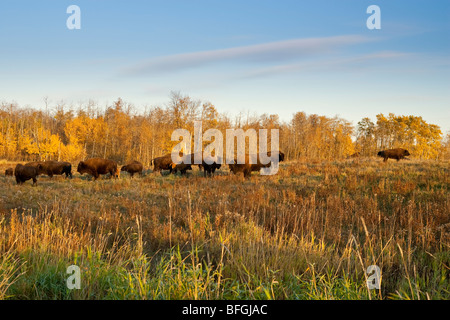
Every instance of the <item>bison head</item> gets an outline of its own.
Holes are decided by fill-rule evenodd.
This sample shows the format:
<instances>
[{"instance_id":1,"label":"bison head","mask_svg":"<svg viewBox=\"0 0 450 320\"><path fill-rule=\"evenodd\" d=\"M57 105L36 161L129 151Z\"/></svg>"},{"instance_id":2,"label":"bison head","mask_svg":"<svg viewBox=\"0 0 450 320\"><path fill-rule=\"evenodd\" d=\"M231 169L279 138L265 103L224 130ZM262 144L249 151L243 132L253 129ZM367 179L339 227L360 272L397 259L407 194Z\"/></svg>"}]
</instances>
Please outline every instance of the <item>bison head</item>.
<instances>
[{"instance_id":1,"label":"bison head","mask_svg":"<svg viewBox=\"0 0 450 320\"><path fill-rule=\"evenodd\" d=\"M119 178L120 176L120 172L116 166L115 171L113 175L115 178Z\"/></svg>"},{"instance_id":2,"label":"bison head","mask_svg":"<svg viewBox=\"0 0 450 320\"><path fill-rule=\"evenodd\" d=\"M128 170L127 166L122 166L121 169L121 171L127 171Z\"/></svg>"},{"instance_id":3,"label":"bison head","mask_svg":"<svg viewBox=\"0 0 450 320\"><path fill-rule=\"evenodd\" d=\"M80 161L77 168L77 173L78 171L81 175L86 172L86 164L82 161Z\"/></svg>"},{"instance_id":4,"label":"bison head","mask_svg":"<svg viewBox=\"0 0 450 320\"><path fill-rule=\"evenodd\" d=\"M404 150L404 156L410 156L410 154L408 150Z\"/></svg>"},{"instance_id":5,"label":"bison head","mask_svg":"<svg viewBox=\"0 0 450 320\"><path fill-rule=\"evenodd\" d=\"M384 151L380 151L376 154L380 157L384 157Z\"/></svg>"}]
</instances>

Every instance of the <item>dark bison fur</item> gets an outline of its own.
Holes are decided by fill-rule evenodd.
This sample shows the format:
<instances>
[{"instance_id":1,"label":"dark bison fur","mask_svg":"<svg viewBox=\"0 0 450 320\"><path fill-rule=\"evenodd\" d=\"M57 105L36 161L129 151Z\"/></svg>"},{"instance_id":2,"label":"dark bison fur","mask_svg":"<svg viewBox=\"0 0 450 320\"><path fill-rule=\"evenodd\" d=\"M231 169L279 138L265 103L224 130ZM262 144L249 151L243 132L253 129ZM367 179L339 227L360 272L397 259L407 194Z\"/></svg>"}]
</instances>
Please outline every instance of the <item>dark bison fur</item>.
<instances>
[{"instance_id":1,"label":"dark bison fur","mask_svg":"<svg viewBox=\"0 0 450 320\"><path fill-rule=\"evenodd\" d=\"M5 176L13 176L14 174L14 170L13 168L9 168L5 170Z\"/></svg>"},{"instance_id":2,"label":"dark bison fur","mask_svg":"<svg viewBox=\"0 0 450 320\"><path fill-rule=\"evenodd\" d=\"M190 164L181 163L179 164L172 163L172 171L173 173L177 173L177 171L180 171L181 175L187 174L186 173L187 170L192 170L192 165Z\"/></svg>"},{"instance_id":3,"label":"dark bison fur","mask_svg":"<svg viewBox=\"0 0 450 320\"><path fill-rule=\"evenodd\" d=\"M135 173L141 174L140 175L142 176L143 167L142 163L141 163L137 161L132 161L132 162L126 165L121 167L121 171L123 171L128 172L131 176L132 178Z\"/></svg>"},{"instance_id":4,"label":"dark bison fur","mask_svg":"<svg viewBox=\"0 0 450 320\"><path fill-rule=\"evenodd\" d=\"M37 185L37 177L39 174L40 165L39 163L36 167L19 164L17 164L14 171L14 175L16 179L17 184L22 184L26 181L32 179L33 181L33 185Z\"/></svg>"},{"instance_id":5,"label":"dark bison fur","mask_svg":"<svg viewBox=\"0 0 450 320\"><path fill-rule=\"evenodd\" d=\"M204 170L204 175L205 177L210 176L210 177L213 176L216 170L221 168L222 159L219 157L209 157L204 159L203 158L201 166Z\"/></svg>"},{"instance_id":6,"label":"dark bison fur","mask_svg":"<svg viewBox=\"0 0 450 320\"><path fill-rule=\"evenodd\" d=\"M229 164L230 171L234 173L235 174L242 172L245 178L246 177L250 177L252 171L260 171L261 168L267 168L271 166L271 161L267 164L262 164L260 161L260 156L258 153L257 158L257 162L253 164L250 163L250 157L247 153L245 156L245 163L243 164L238 164L237 161L237 157L235 157L234 164ZM283 152L278 152L278 160L279 162L284 161L285 157ZM268 152L266 156L271 157L271 152Z\"/></svg>"},{"instance_id":7,"label":"dark bison fur","mask_svg":"<svg viewBox=\"0 0 450 320\"><path fill-rule=\"evenodd\" d=\"M395 159L398 161L402 159L406 159L405 157L410 155L410 154L407 149L397 148L395 149L390 149L381 151L376 154L380 157L382 157L385 159L382 161L386 162L389 158L391 159Z\"/></svg>"},{"instance_id":8,"label":"dark bison fur","mask_svg":"<svg viewBox=\"0 0 450 320\"><path fill-rule=\"evenodd\" d=\"M166 154L166 155L152 159L150 163L154 165L153 172L160 172L162 176L162 170L169 170L171 174L172 172L172 166L173 162L171 156L171 154Z\"/></svg>"},{"instance_id":9,"label":"dark bison fur","mask_svg":"<svg viewBox=\"0 0 450 320\"><path fill-rule=\"evenodd\" d=\"M47 175L51 178L54 175L61 175L65 174L67 179L67 177L73 178L72 177L72 166L69 162L55 161L42 161L38 162L30 162L24 165L36 167L40 164L40 169L38 169L38 171L39 175L43 174Z\"/></svg>"},{"instance_id":10,"label":"dark bison fur","mask_svg":"<svg viewBox=\"0 0 450 320\"><path fill-rule=\"evenodd\" d=\"M92 175L94 178L94 180L97 180L100 174L104 175L110 173L111 177L119 178L119 173L117 163L112 160L100 158L92 158L84 161L82 161L78 164L77 171L81 174L86 173Z\"/></svg>"}]
</instances>

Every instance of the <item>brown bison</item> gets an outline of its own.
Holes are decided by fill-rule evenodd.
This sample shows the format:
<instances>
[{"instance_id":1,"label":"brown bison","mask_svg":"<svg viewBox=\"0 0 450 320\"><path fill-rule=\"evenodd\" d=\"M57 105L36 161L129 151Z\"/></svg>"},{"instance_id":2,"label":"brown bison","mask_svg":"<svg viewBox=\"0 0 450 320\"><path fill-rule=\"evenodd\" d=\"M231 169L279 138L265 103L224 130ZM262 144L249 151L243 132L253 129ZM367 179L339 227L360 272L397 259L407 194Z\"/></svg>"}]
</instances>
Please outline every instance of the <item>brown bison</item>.
<instances>
[{"instance_id":1,"label":"brown bison","mask_svg":"<svg viewBox=\"0 0 450 320\"><path fill-rule=\"evenodd\" d=\"M394 149L385 150L378 152L378 156L381 157L385 158L384 159L383 161L386 162L389 158L394 159L395 159L398 161L402 159L408 159L404 157L407 156L411 155L410 154L406 149L398 148Z\"/></svg>"},{"instance_id":2,"label":"brown bison","mask_svg":"<svg viewBox=\"0 0 450 320\"><path fill-rule=\"evenodd\" d=\"M150 163L154 165L153 172L160 172L162 176L162 170L169 170L171 174L172 172L172 166L173 162L171 156L171 154L166 154L166 155L152 159Z\"/></svg>"},{"instance_id":3,"label":"brown bison","mask_svg":"<svg viewBox=\"0 0 450 320\"><path fill-rule=\"evenodd\" d=\"M128 172L132 178L134 174L137 173L142 176L143 167L142 163L141 163L137 161L132 161L132 162L126 165L121 167L121 171L123 171Z\"/></svg>"},{"instance_id":4,"label":"brown bison","mask_svg":"<svg viewBox=\"0 0 450 320\"><path fill-rule=\"evenodd\" d=\"M192 165L190 164L181 163L179 164L172 163L172 172L175 173L178 171L180 171L181 175L187 174L186 173L187 170L192 170Z\"/></svg>"},{"instance_id":5,"label":"brown bison","mask_svg":"<svg viewBox=\"0 0 450 320\"><path fill-rule=\"evenodd\" d=\"M36 167L23 165L21 164L17 164L15 168L14 173L16 180L17 184L22 184L26 181L32 179L33 181L33 185L37 185L37 177L39 174L40 166L42 165L38 164Z\"/></svg>"},{"instance_id":6,"label":"brown bison","mask_svg":"<svg viewBox=\"0 0 450 320\"><path fill-rule=\"evenodd\" d=\"M119 178L119 173L117 163L112 160L100 158L92 158L87 160L79 162L77 170L81 175L84 173L91 174L94 178L94 180L97 180L100 174L104 175L110 173L111 177Z\"/></svg>"},{"instance_id":7,"label":"brown bison","mask_svg":"<svg viewBox=\"0 0 450 320\"><path fill-rule=\"evenodd\" d=\"M13 168L9 168L5 170L5 176L13 176L14 174L14 170Z\"/></svg>"},{"instance_id":8,"label":"brown bison","mask_svg":"<svg viewBox=\"0 0 450 320\"><path fill-rule=\"evenodd\" d=\"M40 169L38 171L39 174L45 174L52 178L54 174L55 175L61 175L65 174L66 178L68 177L72 178L72 166L69 162L53 161L42 161L38 162L30 162L24 165L29 166L37 167L39 165L40 165Z\"/></svg>"},{"instance_id":9,"label":"brown bison","mask_svg":"<svg viewBox=\"0 0 450 320\"><path fill-rule=\"evenodd\" d=\"M253 164L250 164L249 156L247 153L245 156L245 163L243 164L239 164L237 163L237 159L235 156L235 163L233 164L229 164L230 171L236 174L240 172L244 173L244 177L250 177L252 171L260 171L261 168L269 168L271 165L271 161L267 164L261 164L259 154L257 158L257 163ZM278 152L278 160L279 162L284 161L284 153L280 152ZM271 152L267 152L267 156L271 157Z\"/></svg>"}]
</instances>

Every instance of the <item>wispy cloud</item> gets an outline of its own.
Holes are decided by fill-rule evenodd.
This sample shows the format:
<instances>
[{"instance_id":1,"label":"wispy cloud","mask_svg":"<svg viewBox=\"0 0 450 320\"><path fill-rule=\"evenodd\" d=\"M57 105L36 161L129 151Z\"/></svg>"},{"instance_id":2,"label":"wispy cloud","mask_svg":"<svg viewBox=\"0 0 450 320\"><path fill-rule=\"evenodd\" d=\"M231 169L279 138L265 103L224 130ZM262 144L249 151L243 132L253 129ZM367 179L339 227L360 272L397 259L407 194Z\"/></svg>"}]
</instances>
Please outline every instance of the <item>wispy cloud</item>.
<instances>
[{"instance_id":1,"label":"wispy cloud","mask_svg":"<svg viewBox=\"0 0 450 320\"><path fill-rule=\"evenodd\" d=\"M121 75L130 76L137 76L176 72L188 69L201 67L213 64L232 62L233 63L281 63L301 57L305 57L332 52L340 47L364 43L375 39L357 35L345 35L341 36L314 38L305 38L232 48L179 54L168 56L155 58L140 62L121 71Z\"/></svg>"},{"instance_id":2,"label":"wispy cloud","mask_svg":"<svg viewBox=\"0 0 450 320\"><path fill-rule=\"evenodd\" d=\"M353 71L364 70L372 66L377 62L403 58L411 56L413 54L393 51L384 51L368 54L363 54L349 57L339 58L333 58L327 57L324 59L317 59L313 61L285 64L255 69L241 74L240 78L256 78L266 76L271 76L280 74L317 71L324 71L329 72L336 71Z\"/></svg>"}]
</instances>

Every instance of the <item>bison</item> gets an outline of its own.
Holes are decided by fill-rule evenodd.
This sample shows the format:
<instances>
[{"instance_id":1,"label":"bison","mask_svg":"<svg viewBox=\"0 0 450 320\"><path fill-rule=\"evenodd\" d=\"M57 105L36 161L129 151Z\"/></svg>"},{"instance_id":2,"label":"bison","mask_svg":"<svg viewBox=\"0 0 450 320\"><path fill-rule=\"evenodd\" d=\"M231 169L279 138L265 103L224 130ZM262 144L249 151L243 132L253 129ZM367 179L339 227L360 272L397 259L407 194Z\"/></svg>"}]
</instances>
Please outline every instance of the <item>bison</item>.
<instances>
[{"instance_id":1,"label":"bison","mask_svg":"<svg viewBox=\"0 0 450 320\"><path fill-rule=\"evenodd\" d=\"M192 170L192 165L198 165L200 172L203 168L205 177L208 175L210 176L214 174L215 170L221 168L221 162L219 157L215 157L209 156L203 159L203 152L196 153L198 154L192 153L179 158L183 162L179 165L174 165L172 166L176 172L175 168L179 170L182 168L188 168L185 170ZM195 163L195 157L197 154L197 158L201 159L201 163Z\"/></svg>"},{"instance_id":2,"label":"bison","mask_svg":"<svg viewBox=\"0 0 450 320\"><path fill-rule=\"evenodd\" d=\"M116 161L100 158L92 158L87 160L79 162L77 170L80 174L86 173L92 175L94 178L94 180L97 180L100 174L104 175L110 173L111 177L119 178L119 173Z\"/></svg>"},{"instance_id":3,"label":"bison","mask_svg":"<svg viewBox=\"0 0 450 320\"><path fill-rule=\"evenodd\" d=\"M187 174L186 173L187 170L192 170L192 165L190 164L181 163L179 164L172 163L172 172L175 173L178 171L180 171L181 175Z\"/></svg>"},{"instance_id":4,"label":"bison","mask_svg":"<svg viewBox=\"0 0 450 320\"><path fill-rule=\"evenodd\" d=\"M55 175L61 175L65 174L66 178L68 177L72 178L72 166L69 162L53 161L43 161L45 162L39 161L41 162L30 162L24 165L35 167L39 166L40 164L40 168L38 171L39 174L45 174L52 178L54 174Z\"/></svg>"},{"instance_id":5,"label":"bison","mask_svg":"<svg viewBox=\"0 0 450 320\"><path fill-rule=\"evenodd\" d=\"M160 172L162 176L162 170L169 170L171 174L172 172L172 166L173 162L171 156L171 154L166 154L166 155L152 159L150 163L154 165L153 172Z\"/></svg>"},{"instance_id":6,"label":"bison","mask_svg":"<svg viewBox=\"0 0 450 320\"><path fill-rule=\"evenodd\" d=\"M36 167L19 164L17 164L15 168L14 173L16 180L17 184L22 184L26 181L32 179L33 181L33 185L37 185L37 177L39 174L39 170L41 169L41 165L39 163Z\"/></svg>"},{"instance_id":7,"label":"bison","mask_svg":"<svg viewBox=\"0 0 450 320\"><path fill-rule=\"evenodd\" d=\"M385 159L382 161L387 162L388 158L395 159L398 161L402 159L408 159L404 157L411 155L410 154L406 149L399 148L395 148L397 149L392 149L380 151L377 155L380 157L382 157Z\"/></svg>"},{"instance_id":8,"label":"bison","mask_svg":"<svg viewBox=\"0 0 450 320\"><path fill-rule=\"evenodd\" d=\"M223 160L219 157L207 157L202 160L201 168L202 166L204 170L204 175L205 177L210 176L210 177L214 175L216 169L220 169L222 161Z\"/></svg>"},{"instance_id":9,"label":"bison","mask_svg":"<svg viewBox=\"0 0 450 320\"><path fill-rule=\"evenodd\" d=\"M142 163L141 163L137 161L132 161L132 162L126 165L121 167L121 171L123 171L128 172L131 176L132 178L135 173L139 173L142 177L143 166Z\"/></svg>"},{"instance_id":10,"label":"bison","mask_svg":"<svg viewBox=\"0 0 450 320\"><path fill-rule=\"evenodd\" d=\"M258 154L257 161L255 164L250 164L249 157L250 157L247 153L245 156L245 163L243 164L238 164L235 156L235 163L233 164L229 164L230 171L236 174L240 172L244 173L244 177L250 177L252 171L260 171L261 168L267 168L271 166L271 161L267 164L263 164L260 162L260 158ZM279 162L284 161L284 153L280 152L278 152L278 160ZM271 152L267 152L267 156L271 157Z\"/></svg>"},{"instance_id":11,"label":"bison","mask_svg":"<svg viewBox=\"0 0 450 320\"><path fill-rule=\"evenodd\" d=\"M13 168L9 168L5 170L5 176L13 176L14 174L14 170Z\"/></svg>"}]
</instances>

